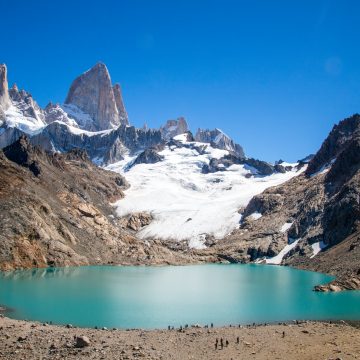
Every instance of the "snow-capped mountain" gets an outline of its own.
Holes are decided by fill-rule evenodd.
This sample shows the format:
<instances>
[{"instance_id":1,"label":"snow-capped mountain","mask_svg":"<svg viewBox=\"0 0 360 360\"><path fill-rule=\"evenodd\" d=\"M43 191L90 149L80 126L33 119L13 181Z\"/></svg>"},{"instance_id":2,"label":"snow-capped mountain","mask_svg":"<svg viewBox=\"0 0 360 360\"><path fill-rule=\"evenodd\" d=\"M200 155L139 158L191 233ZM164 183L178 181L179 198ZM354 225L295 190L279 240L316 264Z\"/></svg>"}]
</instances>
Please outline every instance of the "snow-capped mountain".
<instances>
[{"instance_id":1,"label":"snow-capped mountain","mask_svg":"<svg viewBox=\"0 0 360 360\"><path fill-rule=\"evenodd\" d=\"M149 212L153 221L137 235L142 238L156 238L172 240L187 240L190 247L203 247L207 238L222 238L239 226L240 217L239 210L246 205L254 195L258 194L268 187L282 183L301 172L296 164L274 165L258 160L245 157L242 147L219 129L209 130L199 130L194 138L185 119L181 117L176 120L169 120L160 129L136 128L129 124L119 85L113 86L106 65L99 63L73 81L64 104L49 103L45 109L41 109L29 93L14 86L8 91L5 65L1 66L2 92L1 102L4 113L0 134L0 145L4 147L12 143L24 134L30 137L30 142L49 152L67 152L76 148L85 150L94 163L125 174L131 185L126 198L118 204L118 216L123 217L134 213Z\"/></svg>"},{"instance_id":2,"label":"snow-capped mountain","mask_svg":"<svg viewBox=\"0 0 360 360\"><path fill-rule=\"evenodd\" d=\"M234 141L222 131L217 128L213 130L205 129L207 130L200 129L199 128L195 136L195 141L209 143L214 147L230 151L238 156L243 157L245 156L243 149L239 144L234 143Z\"/></svg>"},{"instance_id":3,"label":"snow-capped mountain","mask_svg":"<svg viewBox=\"0 0 360 360\"><path fill-rule=\"evenodd\" d=\"M92 131L105 130L113 128L117 128L120 124L128 124L128 117L123 102L119 83L112 86L110 75L107 68L103 63L100 62L74 80L71 86L65 102L65 110L68 109L73 117L80 122L79 126L85 130ZM81 113L88 115L88 119L84 119ZM76 111L81 115L77 116Z\"/></svg>"},{"instance_id":4,"label":"snow-capped mountain","mask_svg":"<svg viewBox=\"0 0 360 360\"><path fill-rule=\"evenodd\" d=\"M7 70L5 65L0 65L0 105L0 147L2 148L12 143L24 134L30 137L33 144L42 146L45 150L63 152L78 148L86 150L92 160L98 164L107 164L124 159L124 155L137 153L151 146L159 145L171 140L175 136L188 132L189 127L184 117L180 117L176 120L169 120L160 129L138 128L129 125L129 120L122 97L120 84L113 85L107 67L103 63L99 63L75 79L70 88L64 104L55 104L50 102L45 109L41 109L28 91L18 89L15 84L9 91L7 80ZM211 143L212 147L229 151L233 155L240 157L245 157L242 147L218 129L214 130L199 130L196 136L197 142Z\"/></svg>"},{"instance_id":5,"label":"snow-capped mountain","mask_svg":"<svg viewBox=\"0 0 360 360\"><path fill-rule=\"evenodd\" d=\"M8 231L3 237L0 254L24 254L24 258L7 255L1 261L11 267L53 264L63 265L107 263L180 263L196 261L212 261L286 263L306 268L336 273L343 278L336 288L360 288L359 268L359 238L360 115L354 115L335 126L316 154L293 164L281 160L273 164L245 156L243 149L219 129L198 131L194 138L185 119L170 120L159 129L137 128L129 124L119 85L113 85L105 65L98 64L74 80L64 105L49 103L43 110L27 91L18 89L16 85L8 88L6 65L0 65L0 147L1 177L4 200L0 226ZM124 176L130 185L123 198L111 196L114 187L127 187L126 181L114 171ZM87 253L83 239L90 239L99 237L93 250ZM44 229L50 221L52 236L38 229L39 218ZM79 224L86 223L92 235L87 238ZM19 242L19 236L26 241L26 250ZM92 205L88 205L89 195L93 196ZM63 203L67 203L68 209L64 214ZM106 172L93 164L113 171ZM39 258L38 243L42 252Z\"/></svg>"},{"instance_id":6,"label":"snow-capped mountain","mask_svg":"<svg viewBox=\"0 0 360 360\"><path fill-rule=\"evenodd\" d=\"M215 159L220 163L230 155L229 151L213 147L210 143L188 141L188 134L177 135L172 141L166 144L162 150L158 152L158 157L149 163L136 163L137 156L128 156L122 161L109 165L106 169L118 172L124 175L132 186L125 192L126 196L115 204L117 208L117 213L121 217L134 213L145 212L150 213L153 219L151 223L140 231L137 236L144 239L157 239L186 240L191 248L203 248L207 238L213 237L219 239L224 237L239 226L241 217L239 210L248 203L253 196L260 193L268 187L280 184L299 174L302 170L294 163L286 173L276 172L267 176L259 175L259 170L245 162L233 164L210 173L204 173L202 169Z\"/></svg>"}]
</instances>

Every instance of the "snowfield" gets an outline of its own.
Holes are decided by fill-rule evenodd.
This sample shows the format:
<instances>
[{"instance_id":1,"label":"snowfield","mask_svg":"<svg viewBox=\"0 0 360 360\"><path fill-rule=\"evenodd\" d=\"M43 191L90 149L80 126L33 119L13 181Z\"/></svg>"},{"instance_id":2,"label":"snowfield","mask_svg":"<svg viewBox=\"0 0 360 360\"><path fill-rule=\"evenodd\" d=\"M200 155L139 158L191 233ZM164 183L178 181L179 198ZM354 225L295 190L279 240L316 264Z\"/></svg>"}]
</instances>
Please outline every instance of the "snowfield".
<instances>
[{"instance_id":1,"label":"snowfield","mask_svg":"<svg viewBox=\"0 0 360 360\"><path fill-rule=\"evenodd\" d=\"M245 165L232 165L226 171L206 174L201 173L202 166L209 163L211 158L220 158L228 153L228 151L213 148L207 143L205 153L201 154L194 149L172 146L167 146L160 154L164 156L164 160L154 164L141 164L128 168L135 158L128 156L125 160L109 165L107 169L123 174L131 186L125 193L125 197L114 204L117 208L117 214L121 217L136 212L150 212L154 218L150 225L143 228L137 235L141 238L146 239L155 238L179 241L187 240L190 247L197 248L204 248L205 235L222 238L238 227L241 217L239 210L248 203L253 196L260 193L268 187L280 184L302 172L294 170L284 174L278 173L267 176L258 176L253 169ZM187 145L184 134L174 138ZM204 146L204 143L190 143L199 146Z\"/></svg>"},{"instance_id":2,"label":"snowfield","mask_svg":"<svg viewBox=\"0 0 360 360\"><path fill-rule=\"evenodd\" d=\"M13 128L17 128L22 131L30 135L35 135L40 132L47 125L39 118L41 117L36 118L28 116L24 116L18 108L11 104L10 108L5 111L6 119L6 123L8 127Z\"/></svg>"}]
</instances>

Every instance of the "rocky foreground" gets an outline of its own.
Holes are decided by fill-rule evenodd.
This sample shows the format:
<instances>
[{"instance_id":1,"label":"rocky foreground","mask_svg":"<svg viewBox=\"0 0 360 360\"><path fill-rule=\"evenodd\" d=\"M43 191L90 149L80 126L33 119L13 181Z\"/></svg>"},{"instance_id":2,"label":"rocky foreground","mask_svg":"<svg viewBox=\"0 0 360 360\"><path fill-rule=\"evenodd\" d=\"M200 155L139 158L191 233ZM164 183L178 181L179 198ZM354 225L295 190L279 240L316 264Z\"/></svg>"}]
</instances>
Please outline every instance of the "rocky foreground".
<instances>
[{"instance_id":1,"label":"rocky foreground","mask_svg":"<svg viewBox=\"0 0 360 360\"><path fill-rule=\"evenodd\" d=\"M0 317L0 359L80 359L176 359L329 359L360 359L360 330L344 322L338 323L307 322L295 324L287 324L262 326L210 328L190 328L183 330L153 330L149 331L137 330L101 330L63 327L24 321L19 321ZM216 348L216 339L219 343Z\"/></svg>"}]
</instances>

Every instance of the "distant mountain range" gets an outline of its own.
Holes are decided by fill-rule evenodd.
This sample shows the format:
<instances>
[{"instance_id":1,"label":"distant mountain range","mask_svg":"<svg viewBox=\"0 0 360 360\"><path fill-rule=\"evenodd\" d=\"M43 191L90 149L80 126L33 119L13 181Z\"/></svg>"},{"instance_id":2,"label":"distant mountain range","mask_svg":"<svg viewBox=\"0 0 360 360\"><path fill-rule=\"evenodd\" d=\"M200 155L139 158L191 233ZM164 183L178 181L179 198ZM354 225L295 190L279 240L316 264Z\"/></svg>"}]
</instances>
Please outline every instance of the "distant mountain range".
<instances>
[{"instance_id":1,"label":"distant mountain range","mask_svg":"<svg viewBox=\"0 0 360 360\"><path fill-rule=\"evenodd\" d=\"M7 69L5 65L0 65L0 147L2 148L12 143L24 134L30 137L31 143L38 145L49 151L56 152L62 152L77 148L85 149L92 160L99 164L109 164L123 159L125 154L138 152L152 146L156 146L169 140L175 136L189 131L188 125L185 119L169 120L159 129L137 128L130 126L119 83L113 86L108 70L104 64L99 63L74 80L63 105L50 103L42 110L28 91L18 89L15 83L9 90L7 79ZM199 129L195 137L197 141L209 143L218 148L228 150L238 157L245 157L243 149L219 129L211 130L205 130Z\"/></svg>"}]
</instances>

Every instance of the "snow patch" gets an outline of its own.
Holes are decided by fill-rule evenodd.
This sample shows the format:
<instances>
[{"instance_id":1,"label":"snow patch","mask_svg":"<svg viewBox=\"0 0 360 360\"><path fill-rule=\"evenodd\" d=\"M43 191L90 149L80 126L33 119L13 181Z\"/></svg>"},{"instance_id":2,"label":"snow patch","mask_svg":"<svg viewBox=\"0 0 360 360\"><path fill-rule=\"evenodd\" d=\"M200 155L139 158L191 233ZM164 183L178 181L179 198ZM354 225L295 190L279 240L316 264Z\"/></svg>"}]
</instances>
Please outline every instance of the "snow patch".
<instances>
[{"instance_id":1,"label":"snow patch","mask_svg":"<svg viewBox=\"0 0 360 360\"><path fill-rule=\"evenodd\" d=\"M258 212L254 212L250 215L249 216L250 218L254 220L256 220L262 217L262 214Z\"/></svg>"},{"instance_id":2,"label":"snow patch","mask_svg":"<svg viewBox=\"0 0 360 360\"><path fill-rule=\"evenodd\" d=\"M24 116L22 112L15 106L11 105L5 112L7 126L11 128L17 128L31 136L40 133L45 126L46 125L40 118L36 118L28 116Z\"/></svg>"},{"instance_id":3,"label":"snow patch","mask_svg":"<svg viewBox=\"0 0 360 360\"><path fill-rule=\"evenodd\" d=\"M178 135L173 138L174 140L182 142L186 142L187 140L187 133L183 133L183 134Z\"/></svg>"},{"instance_id":4,"label":"snow patch","mask_svg":"<svg viewBox=\"0 0 360 360\"><path fill-rule=\"evenodd\" d=\"M72 104L65 104L61 105L61 107L68 115L70 117L74 119L79 126L79 127L84 128L91 128L93 124L93 120L90 115L85 113L76 106Z\"/></svg>"},{"instance_id":5,"label":"snow patch","mask_svg":"<svg viewBox=\"0 0 360 360\"><path fill-rule=\"evenodd\" d=\"M295 248L298 243L300 239L294 241L290 244L287 244L279 253L279 254L271 258L267 258L266 261L267 264L274 264L278 265L281 264L282 261L286 254L288 254L291 250Z\"/></svg>"},{"instance_id":6,"label":"snow patch","mask_svg":"<svg viewBox=\"0 0 360 360\"><path fill-rule=\"evenodd\" d=\"M324 165L316 172L310 175L310 178L312 178L320 174L323 174L329 171L331 167L331 166L336 160L336 158L335 158L331 160L330 163Z\"/></svg>"},{"instance_id":7,"label":"snow patch","mask_svg":"<svg viewBox=\"0 0 360 360\"><path fill-rule=\"evenodd\" d=\"M205 243L206 239L206 234L200 234L191 238L188 242L188 244L189 248L198 249L205 249L206 247L204 243Z\"/></svg>"},{"instance_id":8,"label":"snow patch","mask_svg":"<svg viewBox=\"0 0 360 360\"><path fill-rule=\"evenodd\" d=\"M309 258L314 258L321 250L327 247L327 244L326 244L322 241L314 243L311 246L313 250L313 255Z\"/></svg>"},{"instance_id":9,"label":"snow patch","mask_svg":"<svg viewBox=\"0 0 360 360\"><path fill-rule=\"evenodd\" d=\"M283 234L284 233L288 230L289 230L293 223L294 222L287 222L283 224L280 230Z\"/></svg>"}]
</instances>

